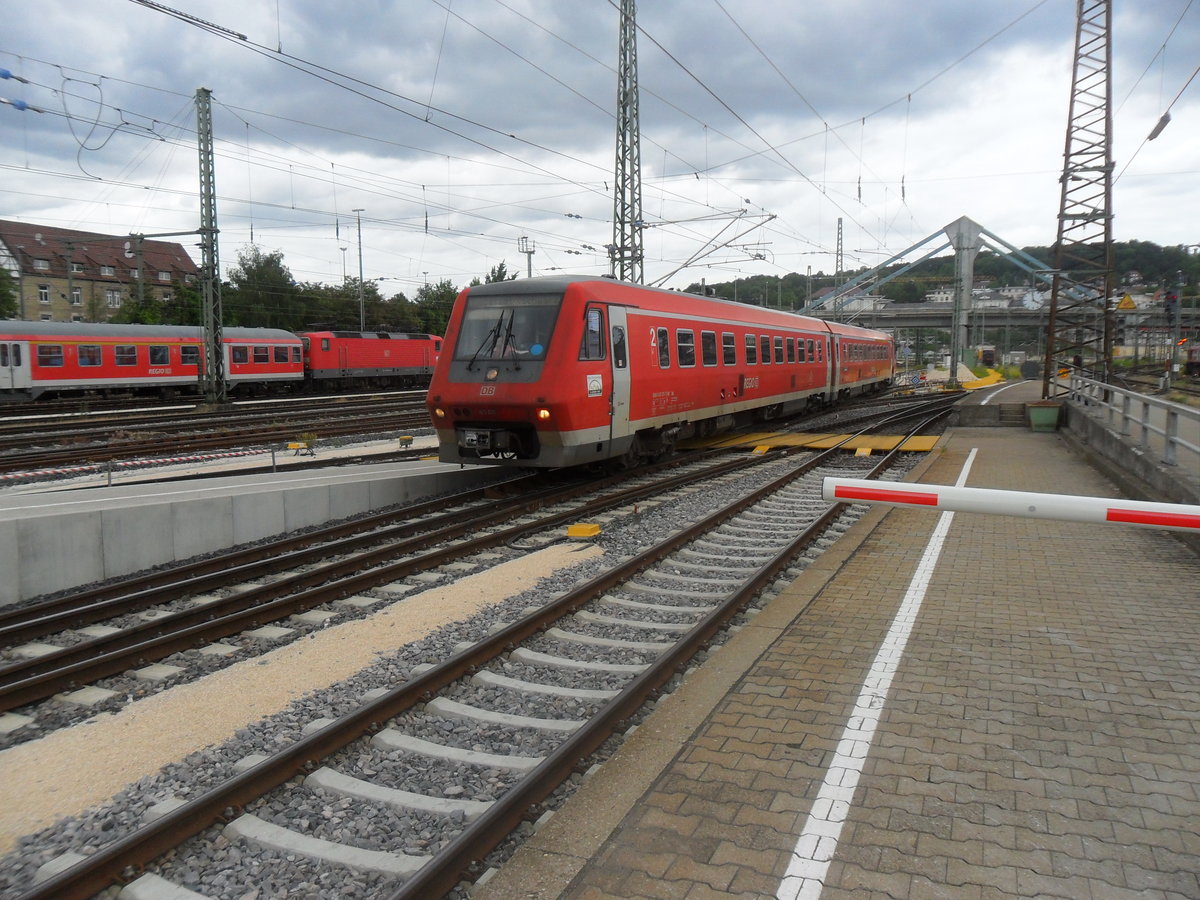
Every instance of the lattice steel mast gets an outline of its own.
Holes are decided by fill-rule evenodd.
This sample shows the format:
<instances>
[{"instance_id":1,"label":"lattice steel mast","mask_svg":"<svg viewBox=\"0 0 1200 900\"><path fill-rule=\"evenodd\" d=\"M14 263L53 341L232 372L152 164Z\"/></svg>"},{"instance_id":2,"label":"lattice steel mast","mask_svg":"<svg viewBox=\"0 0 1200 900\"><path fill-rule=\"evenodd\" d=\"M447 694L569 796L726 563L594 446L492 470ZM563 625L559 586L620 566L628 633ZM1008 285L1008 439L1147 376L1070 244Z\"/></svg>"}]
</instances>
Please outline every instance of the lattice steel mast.
<instances>
[{"instance_id":1,"label":"lattice steel mast","mask_svg":"<svg viewBox=\"0 0 1200 900\"><path fill-rule=\"evenodd\" d=\"M635 0L621 0L617 104L617 126L613 239L609 248L612 274L625 281L643 284L643 252L640 160L639 103L638 97Z\"/></svg>"},{"instance_id":2,"label":"lattice steel mast","mask_svg":"<svg viewBox=\"0 0 1200 900\"><path fill-rule=\"evenodd\" d=\"M198 88L195 97L197 113L201 220L200 227L202 262L203 322L205 333L205 366L204 393L208 402L223 402L226 398L226 391L222 335L222 310L216 218L215 169L210 92L207 88Z\"/></svg>"},{"instance_id":3,"label":"lattice steel mast","mask_svg":"<svg viewBox=\"0 0 1200 900\"><path fill-rule=\"evenodd\" d=\"M1095 365L1097 377L1110 381L1112 352L1112 185L1113 175L1112 138L1111 35L1112 15L1109 0L1077 0L1077 20L1074 65L1061 187L1061 193L1043 381L1043 397L1051 397L1057 372L1081 361Z\"/></svg>"}]
</instances>

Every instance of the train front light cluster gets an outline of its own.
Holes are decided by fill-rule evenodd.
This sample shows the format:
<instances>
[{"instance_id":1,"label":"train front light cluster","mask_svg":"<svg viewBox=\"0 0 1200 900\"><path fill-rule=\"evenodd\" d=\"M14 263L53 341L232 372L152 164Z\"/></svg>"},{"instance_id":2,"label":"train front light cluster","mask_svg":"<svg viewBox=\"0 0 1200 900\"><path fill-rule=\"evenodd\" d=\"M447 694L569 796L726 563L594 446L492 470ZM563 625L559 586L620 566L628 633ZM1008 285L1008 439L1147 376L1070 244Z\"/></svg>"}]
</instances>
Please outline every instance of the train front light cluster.
<instances>
[{"instance_id":1,"label":"train front light cluster","mask_svg":"<svg viewBox=\"0 0 1200 900\"><path fill-rule=\"evenodd\" d=\"M537 408L535 414L536 418L540 421L549 421L551 417L550 409L542 407L543 408Z\"/></svg>"}]
</instances>

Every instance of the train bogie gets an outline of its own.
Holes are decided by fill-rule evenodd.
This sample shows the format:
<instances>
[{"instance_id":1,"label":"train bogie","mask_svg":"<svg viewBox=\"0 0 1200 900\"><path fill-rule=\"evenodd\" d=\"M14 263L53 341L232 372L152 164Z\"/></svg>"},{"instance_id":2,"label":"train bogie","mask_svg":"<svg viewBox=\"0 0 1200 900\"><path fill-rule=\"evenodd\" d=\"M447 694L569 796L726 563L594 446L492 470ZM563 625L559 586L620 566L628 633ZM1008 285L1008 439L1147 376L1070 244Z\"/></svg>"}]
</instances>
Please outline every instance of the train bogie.
<instances>
[{"instance_id":1,"label":"train bogie","mask_svg":"<svg viewBox=\"0 0 1200 900\"><path fill-rule=\"evenodd\" d=\"M876 390L890 382L894 371L893 345L887 335L781 312L602 279L541 278L473 287L460 294L449 322L445 350L430 382L429 403L443 461L557 467L616 460L629 462L666 452L682 439L833 402L851 394Z\"/></svg>"}]
</instances>

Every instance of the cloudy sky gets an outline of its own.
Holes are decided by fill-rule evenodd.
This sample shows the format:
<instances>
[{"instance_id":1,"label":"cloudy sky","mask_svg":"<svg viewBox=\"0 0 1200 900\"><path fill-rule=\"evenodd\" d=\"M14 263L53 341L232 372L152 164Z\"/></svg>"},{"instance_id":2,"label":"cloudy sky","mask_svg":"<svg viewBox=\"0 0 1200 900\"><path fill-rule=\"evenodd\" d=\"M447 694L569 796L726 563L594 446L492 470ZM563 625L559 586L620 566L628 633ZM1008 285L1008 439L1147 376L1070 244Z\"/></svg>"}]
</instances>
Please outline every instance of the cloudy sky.
<instances>
[{"instance_id":1,"label":"cloudy sky","mask_svg":"<svg viewBox=\"0 0 1200 900\"><path fill-rule=\"evenodd\" d=\"M251 241L265 251L280 250L297 281L334 283L359 273L359 216L364 275L388 295L445 279L460 287L504 261L512 272L605 274L612 235L618 9L607 0L178 0L163 6L204 19L207 29L131 0L6 0L0 66L29 83L0 79L0 99L24 101L42 112L0 103L0 218L117 234L190 231L199 225L195 92L212 90L221 263L226 270ZM1014 245L1050 245L1055 237L1074 40L1075 0L783 0L642 0L637 11L646 282L670 287L756 275L833 271L839 218L847 268L879 263L965 215ZM1113 0L1115 238L1200 245L1200 76L1199 0ZM1173 121L1154 142L1145 138L1168 107Z\"/></svg>"}]
</instances>

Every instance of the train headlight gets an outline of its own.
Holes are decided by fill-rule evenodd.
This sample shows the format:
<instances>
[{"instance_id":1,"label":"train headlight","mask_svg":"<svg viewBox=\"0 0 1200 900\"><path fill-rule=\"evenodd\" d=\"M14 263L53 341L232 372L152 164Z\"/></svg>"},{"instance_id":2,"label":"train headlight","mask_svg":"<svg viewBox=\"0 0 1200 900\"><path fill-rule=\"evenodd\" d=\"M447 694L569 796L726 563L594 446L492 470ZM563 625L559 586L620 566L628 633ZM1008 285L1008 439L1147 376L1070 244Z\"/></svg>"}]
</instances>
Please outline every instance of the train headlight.
<instances>
[{"instance_id":1,"label":"train headlight","mask_svg":"<svg viewBox=\"0 0 1200 900\"><path fill-rule=\"evenodd\" d=\"M535 413L536 417L539 421L548 421L551 417L550 409L545 408L538 408Z\"/></svg>"},{"instance_id":2,"label":"train headlight","mask_svg":"<svg viewBox=\"0 0 1200 900\"><path fill-rule=\"evenodd\" d=\"M446 414L442 408L439 407L434 409L434 416L437 418L445 418Z\"/></svg>"},{"instance_id":3,"label":"train headlight","mask_svg":"<svg viewBox=\"0 0 1200 900\"><path fill-rule=\"evenodd\" d=\"M498 378L499 372L498 368L490 368L486 370L485 377L485 381L494 381Z\"/></svg>"}]
</instances>

